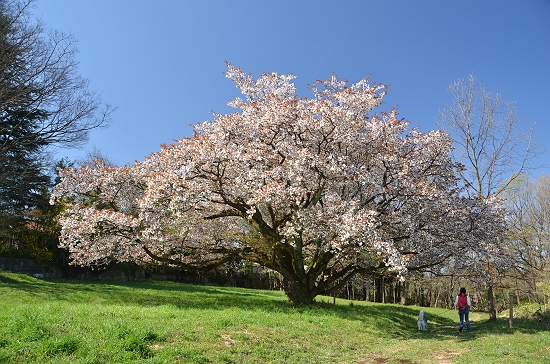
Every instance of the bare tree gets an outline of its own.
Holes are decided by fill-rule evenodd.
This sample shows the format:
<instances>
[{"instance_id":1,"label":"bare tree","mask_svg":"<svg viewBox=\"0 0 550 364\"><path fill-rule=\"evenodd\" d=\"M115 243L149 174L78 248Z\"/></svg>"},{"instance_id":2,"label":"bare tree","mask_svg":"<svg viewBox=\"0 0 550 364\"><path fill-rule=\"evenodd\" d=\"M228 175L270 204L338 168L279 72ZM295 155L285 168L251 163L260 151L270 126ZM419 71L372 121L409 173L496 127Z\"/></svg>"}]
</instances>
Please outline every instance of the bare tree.
<instances>
[{"instance_id":1,"label":"bare tree","mask_svg":"<svg viewBox=\"0 0 550 364\"><path fill-rule=\"evenodd\" d=\"M74 147L86 142L90 130L106 125L113 107L103 104L99 94L88 89L88 81L77 73L78 63L75 58L77 52L76 41L72 36L60 32L47 30L40 21L34 20L30 15L33 0L0 0L0 154L21 145Z\"/></svg>"},{"instance_id":2,"label":"bare tree","mask_svg":"<svg viewBox=\"0 0 550 364\"><path fill-rule=\"evenodd\" d=\"M460 79L448 86L453 98L453 105L448 105L440 113L439 126L453 136L456 148L456 159L467 167L462 173L462 177L468 185L470 192L476 195L486 197L493 195L498 196L519 176L533 167L531 163L538 154L534 141L534 130L532 126L526 133L522 131L523 122L517 116L515 103L503 101L500 95L486 91L482 84L477 83L474 76L470 75L468 80Z\"/></svg>"},{"instance_id":3,"label":"bare tree","mask_svg":"<svg viewBox=\"0 0 550 364\"><path fill-rule=\"evenodd\" d=\"M439 126L453 137L456 149L455 158L466 167L461 174L469 195L480 197L499 196L509 187L511 183L524 173L534 167L532 163L538 153L534 140L534 130L532 126L526 133L522 129L523 124L516 114L515 103L503 101L500 95L486 91L482 84L477 83L474 76L470 75L467 80L460 79L451 84L449 88L453 98L453 103L440 112ZM488 298L490 315L492 319L496 319L496 313L493 302L493 283L488 281Z\"/></svg>"}]
</instances>

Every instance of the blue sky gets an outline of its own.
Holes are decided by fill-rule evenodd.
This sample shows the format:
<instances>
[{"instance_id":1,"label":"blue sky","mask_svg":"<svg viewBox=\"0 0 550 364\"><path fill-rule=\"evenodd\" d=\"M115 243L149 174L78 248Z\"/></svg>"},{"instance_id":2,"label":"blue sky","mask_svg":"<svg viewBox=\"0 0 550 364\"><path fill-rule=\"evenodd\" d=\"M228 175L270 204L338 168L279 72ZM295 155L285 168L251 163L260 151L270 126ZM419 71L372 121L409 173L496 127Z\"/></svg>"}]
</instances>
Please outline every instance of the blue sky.
<instances>
[{"instance_id":1,"label":"blue sky","mask_svg":"<svg viewBox=\"0 0 550 364\"><path fill-rule=\"evenodd\" d=\"M307 84L319 79L329 78L333 72L353 83L370 74L372 81L391 85L382 110L398 106L400 115L425 132L435 129L439 110L452 101L447 87L453 81L473 73L487 90L500 93L503 99L517 102L517 113L527 127L534 123L539 142L544 143L550 138L548 110L550 103L550 0L544 0L428 0L353 0L349 1L299 0L262 1L258 0L36 0L33 12L50 28L73 34L78 41L80 73L90 80L91 88L101 92L104 101L117 105L110 128L94 131L84 149L59 151L59 157L79 158L95 147L120 166L159 150L159 145L191 134L191 124L212 119L211 112L224 113L233 111L225 104L241 93L223 75L226 60L257 76L263 72L293 73L300 95L308 96Z\"/></svg>"}]
</instances>

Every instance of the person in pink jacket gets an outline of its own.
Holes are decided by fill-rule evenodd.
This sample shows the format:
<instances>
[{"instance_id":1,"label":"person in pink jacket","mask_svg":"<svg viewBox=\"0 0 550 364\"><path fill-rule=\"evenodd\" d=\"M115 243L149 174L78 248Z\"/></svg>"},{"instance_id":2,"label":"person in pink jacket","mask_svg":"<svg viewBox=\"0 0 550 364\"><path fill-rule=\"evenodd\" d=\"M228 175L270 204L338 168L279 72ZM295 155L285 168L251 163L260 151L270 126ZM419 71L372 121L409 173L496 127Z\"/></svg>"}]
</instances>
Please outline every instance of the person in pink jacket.
<instances>
[{"instance_id":1,"label":"person in pink jacket","mask_svg":"<svg viewBox=\"0 0 550 364\"><path fill-rule=\"evenodd\" d=\"M460 292L457 296L454 304L455 308L458 306L458 311L460 319L460 326L459 331L462 332L464 325L464 321L466 321L466 327L468 332L470 332L471 328L469 320L469 309L471 305L470 297L466 294L466 290L463 286L461 289L460 287Z\"/></svg>"}]
</instances>

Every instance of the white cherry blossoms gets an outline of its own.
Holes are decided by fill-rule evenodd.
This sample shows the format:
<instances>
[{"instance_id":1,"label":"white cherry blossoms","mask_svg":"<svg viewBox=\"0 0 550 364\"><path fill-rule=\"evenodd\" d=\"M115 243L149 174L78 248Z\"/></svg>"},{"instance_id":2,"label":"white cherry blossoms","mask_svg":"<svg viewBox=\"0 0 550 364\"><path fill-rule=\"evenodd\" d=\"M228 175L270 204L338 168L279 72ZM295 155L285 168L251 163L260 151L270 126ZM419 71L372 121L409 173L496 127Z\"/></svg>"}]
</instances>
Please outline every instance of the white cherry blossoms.
<instances>
[{"instance_id":1,"label":"white cherry blossoms","mask_svg":"<svg viewBox=\"0 0 550 364\"><path fill-rule=\"evenodd\" d=\"M367 78L349 86L335 76L312 86L312 98L297 97L292 75L264 74L257 79L229 64L226 76L236 83L245 98L238 98L228 104L240 110L235 113L218 115L212 120L195 125L196 133L151 155L143 162L119 169L100 165L64 171L52 198L72 205L61 222L63 229L61 246L67 248L78 265L114 259L194 267L209 266L237 258L250 260L277 271L289 282L289 297L294 300L301 285L314 295L330 292L357 273L397 274L438 264L465 251L475 251L478 256L495 252L498 237L504 224L497 200L467 199L461 195L458 171L463 167L453 162L451 139L440 131L422 133L416 129L408 131L409 123L399 118L396 110L374 113L387 90L385 85L370 84Z\"/></svg>"}]
</instances>

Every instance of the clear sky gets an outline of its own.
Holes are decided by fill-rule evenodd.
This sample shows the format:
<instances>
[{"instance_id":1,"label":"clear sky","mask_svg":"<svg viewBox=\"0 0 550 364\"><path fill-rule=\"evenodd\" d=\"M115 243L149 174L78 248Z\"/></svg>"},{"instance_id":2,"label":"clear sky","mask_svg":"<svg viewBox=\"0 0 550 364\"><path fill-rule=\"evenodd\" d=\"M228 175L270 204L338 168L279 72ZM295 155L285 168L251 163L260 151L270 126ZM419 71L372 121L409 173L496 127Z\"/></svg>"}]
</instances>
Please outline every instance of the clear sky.
<instances>
[{"instance_id":1,"label":"clear sky","mask_svg":"<svg viewBox=\"0 0 550 364\"><path fill-rule=\"evenodd\" d=\"M241 94L231 81L223 76L228 61L257 76L263 72L293 73L300 95L308 96L307 84L330 77L333 72L352 83L370 74L372 81L391 85L381 110L399 106L399 115L424 132L435 129L439 110L452 101L447 87L453 81L473 73L487 90L500 93L504 100L517 102L517 114L528 125L534 124L541 144L550 139L550 0L376 0L350 0L346 1L302 0L36 0L34 12L50 28L73 34L78 41L80 73L90 80L91 88L100 91L104 100L117 106L110 128L93 131L89 144L81 151L61 151L58 157L67 156L73 159L96 147L115 163L124 165L159 150L159 145L192 134L191 124L212 119L211 112L233 112L226 103Z\"/></svg>"}]
</instances>

